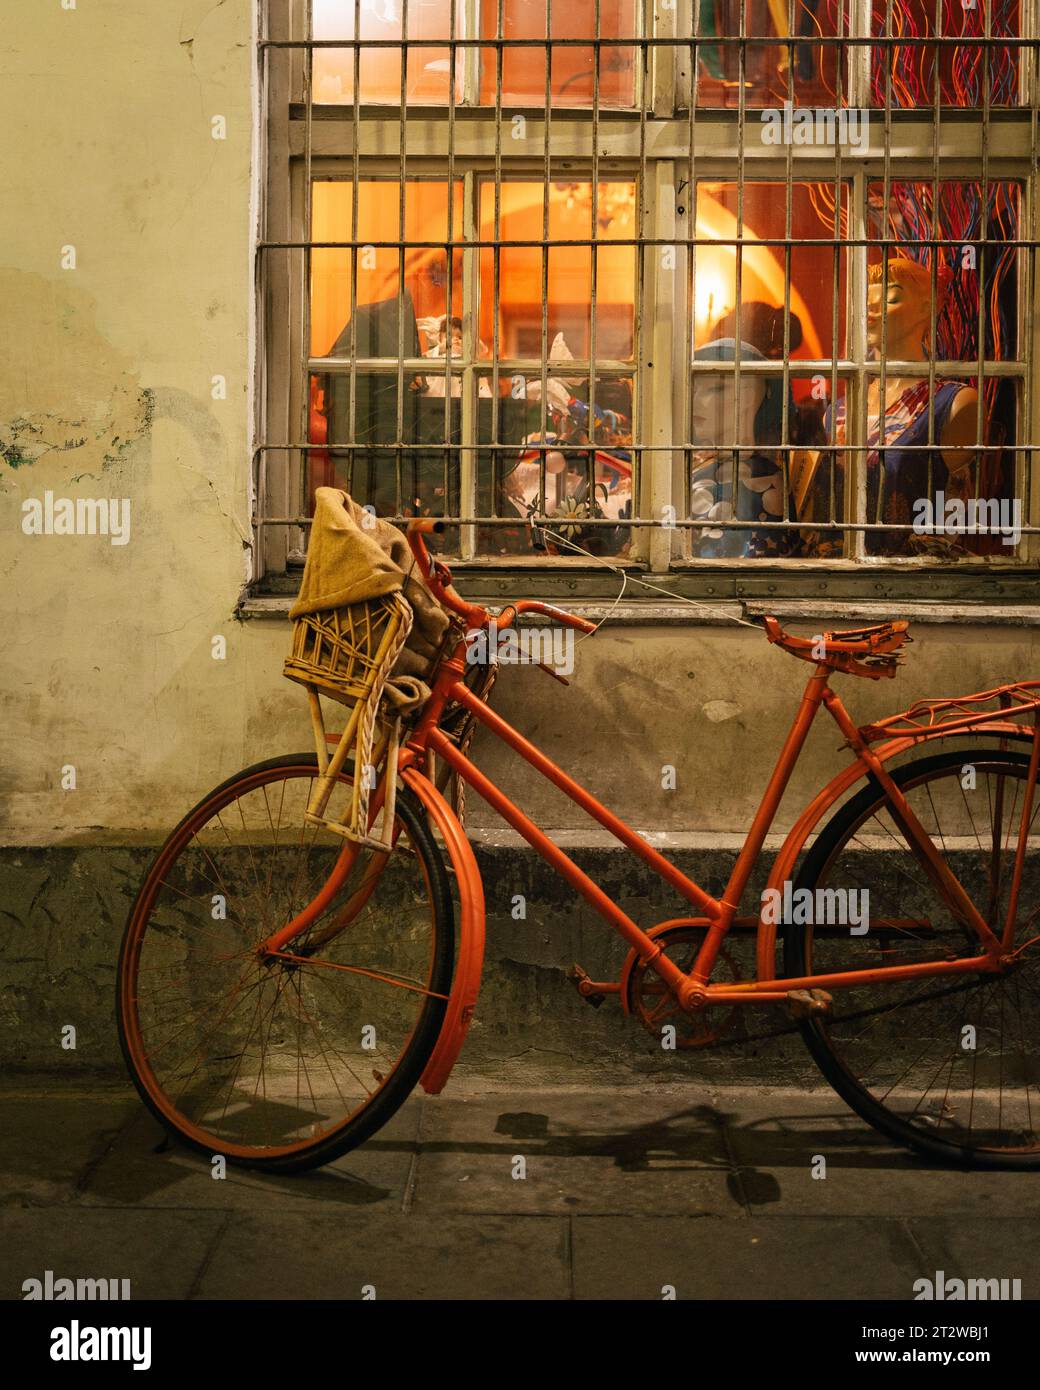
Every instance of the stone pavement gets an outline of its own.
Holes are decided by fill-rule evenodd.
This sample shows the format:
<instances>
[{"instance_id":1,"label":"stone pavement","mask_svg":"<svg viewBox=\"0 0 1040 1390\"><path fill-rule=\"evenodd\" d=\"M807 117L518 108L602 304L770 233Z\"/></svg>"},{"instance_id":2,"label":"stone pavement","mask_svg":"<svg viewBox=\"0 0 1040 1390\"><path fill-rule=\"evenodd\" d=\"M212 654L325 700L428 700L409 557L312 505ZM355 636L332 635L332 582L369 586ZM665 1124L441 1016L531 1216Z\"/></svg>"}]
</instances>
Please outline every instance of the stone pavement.
<instances>
[{"instance_id":1,"label":"stone pavement","mask_svg":"<svg viewBox=\"0 0 1040 1390\"><path fill-rule=\"evenodd\" d=\"M442 1097L413 1096L392 1122L361 1148L326 1168L300 1177L269 1178L229 1168L225 1180L214 1180L207 1162L165 1140L128 1085L8 1078L0 1095L0 1298L16 1300L29 1277L130 1278L132 1298L361 1298L366 1285L381 1299L659 1299L670 1284L680 1299L911 1299L919 1277L1020 1278L1023 1300L1040 1296L1040 1174L949 1172L891 1147L865 1127L831 1092L670 1082L518 1089L470 1075L454 1078ZM814 1155L826 1157L826 1179L812 1178Z\"/></svg>"}]
</instances>

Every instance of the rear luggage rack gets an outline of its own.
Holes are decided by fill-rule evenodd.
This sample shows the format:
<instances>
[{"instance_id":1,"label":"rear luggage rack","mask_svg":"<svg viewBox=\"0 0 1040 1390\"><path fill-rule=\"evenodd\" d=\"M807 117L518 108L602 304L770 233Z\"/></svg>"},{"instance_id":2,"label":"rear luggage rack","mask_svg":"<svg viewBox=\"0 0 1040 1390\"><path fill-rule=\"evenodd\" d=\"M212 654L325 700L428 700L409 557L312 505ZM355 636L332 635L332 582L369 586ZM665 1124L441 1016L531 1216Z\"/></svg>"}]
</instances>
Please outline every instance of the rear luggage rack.
<instances>
[{"instance_id":1,"label":"rear luggage rack","mask_svg":"<svg viewBox=\"0 0 1040 1390\"><path fill-rule=\"evenodd\" d=\"M974 727L980 722L992 722L1023 716L1040 708L1040 680L1012 684L960 697L920 700L903 712L861 727L858 732L868 743L887 736L928 736L941 729L948 733L957 732L959 727ZM990 702L995 708L980 713L979 706Z\"/></svg>"}]
</instances>

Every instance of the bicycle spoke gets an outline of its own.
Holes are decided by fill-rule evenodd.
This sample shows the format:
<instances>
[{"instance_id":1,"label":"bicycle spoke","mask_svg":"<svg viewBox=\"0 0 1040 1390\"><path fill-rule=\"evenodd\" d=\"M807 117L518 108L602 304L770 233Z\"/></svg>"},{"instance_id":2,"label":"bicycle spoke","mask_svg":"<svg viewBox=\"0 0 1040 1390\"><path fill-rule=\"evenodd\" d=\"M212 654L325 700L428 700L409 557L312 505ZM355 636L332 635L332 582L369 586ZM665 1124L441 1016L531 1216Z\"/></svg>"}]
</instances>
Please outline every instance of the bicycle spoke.
<instances>
[{"instance_id":1,"label":"bicycle spoke","mask_svg":"<svg viewBox=\"0 0 1040 1390\"><path fill-rule=\"evenodd\" d=\"M130 1021L139 1082L183 1132L211 1151L257 1158L305 1155L348 1128L399 1072L402 1059L416 1047L431 1052L449 992L452 934L439 930L429 887L436 848L402 820L400 840L410 851L390 854L373 880L371 853L357 854L338 893L285 951L261 956L257 944L302 911L324 887L343 852L344 844L305 819L316 777L312 766L260 769L214 794L213 805L184 822L175 851L165 851L139 910L138 947L130 957L133 979L121 992L123 1017ZM305 954L311 940L320 940L320 954ZM348 797L352 786L344 774L338 785ZM442 869L442 899L451 902Z\"/></svg>"},{"instance_id":2,"label":"bicycle spoke","mask_svg":"<svg viewBox=\"0 0 1040 1390\"><path fill-rule=\"evenodd\" d=\"M882 979L837 992L830 1016L807 1034L819 1060L835 1057L863 1100L890 1117L895 1131L983 1155L1040 1153L1040 1110L1033 1093L1040 1095L1040 989L1030 962L1006 973L990 969L958 977L953 985L936 976L900 981ZM860 940L807 928L800 971L794 956L791 973L834 974L892 964L939 963L982 955L977 935L962 923L913 847L893 832L887 800L860 795L863 810L845 809L834 818L846 822L819 852L813 887L855 887L869 892L870 931ZM1025 764L1020 754L972 755L979 782L963 784L961 759L954 754L921 760L932 770L917 774L912 764L896 773L903 792L938 855L989 924L1002 929L1023 804ZM1040 914L1040 859L1030 839L1014 937L1028 952ZM909 920L929 923L929 933L888 926Z\"/></svg>"}]
</instances>

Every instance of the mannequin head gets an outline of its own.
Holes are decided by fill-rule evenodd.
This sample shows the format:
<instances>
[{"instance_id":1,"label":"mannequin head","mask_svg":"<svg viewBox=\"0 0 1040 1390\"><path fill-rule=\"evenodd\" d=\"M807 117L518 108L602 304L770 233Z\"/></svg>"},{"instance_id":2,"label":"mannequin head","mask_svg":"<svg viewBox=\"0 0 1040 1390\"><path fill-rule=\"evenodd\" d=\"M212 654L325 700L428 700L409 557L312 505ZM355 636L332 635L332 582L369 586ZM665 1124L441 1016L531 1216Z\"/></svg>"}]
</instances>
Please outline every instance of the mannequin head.
<instances>
[{"instance_id":1,"label":"mannequin head","mask_svg":"<svg viewBox=\"0 0 1040 1390\"><path fill-rule=\"evenodd\" d=\"M774 406L779 404L778 382L750 373L741 373L739 400L736 396L734 380L731 371L709 374L697 374L693 381L691 401L691 443L702 448L727 447L736 444L747 447L768 441L777 442L778 434L773 427ZM734 339L719 339L699 348L694 354L694 361L734 362L736 346ZM741 345L741 361L763 361L765 356L755 347L746 342ZM734 401L737 405L734 435Z\"/></svg>"},{"instance_id":2,"label":"mannequin head","mask_svg":"<svg viewBox=\"0 0 1040 1390\"><path fill-rule=\"evenodd\" d=\"M883 265L879 263L869 267L870 284L867 295L867 342L877 356L881 352L883 321L886 325L887 356L893 360L913 360L928 356L932 339L931 274L928 267L900 256L888 260L887 295L885 290ZM937 271L935 318L942 312L949 290L950 272L942 267Z\"/></svg>"},{"instance_id":3,"label":"mannequin head","mask_svg":"<svg viewBox=\"0 0 1040 1390\"><path fill-rule=\"evenodd\" d=\"M740 317L740 334L742 341L753 346L768 359L780 360L784 356L784 309L761 301L742 302ZM737 327L737 312L733 308L711 328L710 340L735 339ZM800 317L792 311L789 315L788 339L790 352L796 352L803 342L803 332Z\"/></svg>"},{"instance_id":4,"label":"mannequin head","mask_svg":"<svg viewBox=\"0 0 1040 1390\"><path fill-rule=\"evenodd\" d=\"M452 356L459 357L462 352L462 323L459 317L453 316L451 320L451 332L452 336L451 349ZM439 325L438 334L438 346L440 355L447 355L447 317L446 314Z\"/></svg>"}]
</instances>

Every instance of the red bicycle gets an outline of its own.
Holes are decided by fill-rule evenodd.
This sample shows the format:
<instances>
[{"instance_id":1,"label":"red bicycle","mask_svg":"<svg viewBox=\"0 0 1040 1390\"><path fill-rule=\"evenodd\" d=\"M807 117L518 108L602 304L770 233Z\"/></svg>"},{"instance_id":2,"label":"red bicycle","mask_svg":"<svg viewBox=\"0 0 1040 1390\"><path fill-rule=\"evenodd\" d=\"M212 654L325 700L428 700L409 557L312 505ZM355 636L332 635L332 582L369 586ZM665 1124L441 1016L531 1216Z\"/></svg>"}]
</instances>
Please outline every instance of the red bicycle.
<instances>
[{"instance_id":1,"label":"red bicycle","mask_svg":"<svg viewBox=\"0 0 1040 1390\"><path fill-rule=\"evenodd\" d=\"M630 948L616 980L576 980L587 997L617 995L623 1011L677 1048L703 1045L736 1008L781 1004L793 1014L819 1070L852 1108L883 1134L943 1162L993 1167L1040 1167L1040 889L1035 825L1040 744L1040 681L1019 682L953 699L925 699L886 719L859 728L830 684L836 673L874 679L894 676L906 621L806 638L765 619L767 640L813 666L788 734L724 892L716 898L683 873L493 711L486 702L493 673L466 660L476 633L506 629L529 613L589 634L593 624L540 602L518 600L494 616L456 594L447 564L428 555L423 535L440 525L424 519L410 524L408 542L428 586L454 619L421 714L400 742L384 737L371 764L358 770L340 747L330 760L317 716L318 750L256 763L209 792L172 832L148 871L129 916L118 968L118 1021L126 1061L143 1100L169 1130L203 1152L269 1171L299 1171L327 1162L369 1138L417 1086L439 1093L450 1076L475 1008L484 950L484 889L472 848L444 790L449 773L477 792L585 899ZM690 916L641 924L625 913L469 759L468 738L478 722L512 748L690 903ZM797 817L774 861L762 901L744 906L745 890L810 727L822 707L836 721L852 758ZM757 932L755 979L715 978L728 932ZM850 891L869 894L869 918L853 926L822 910ZM341 831L360 803L370 832L361 841Z\"/></svg>"}]
</instances>

